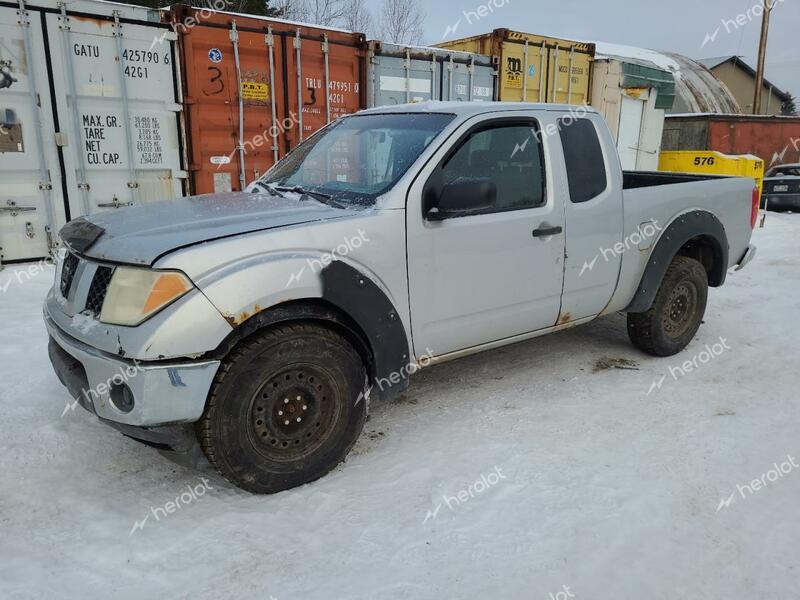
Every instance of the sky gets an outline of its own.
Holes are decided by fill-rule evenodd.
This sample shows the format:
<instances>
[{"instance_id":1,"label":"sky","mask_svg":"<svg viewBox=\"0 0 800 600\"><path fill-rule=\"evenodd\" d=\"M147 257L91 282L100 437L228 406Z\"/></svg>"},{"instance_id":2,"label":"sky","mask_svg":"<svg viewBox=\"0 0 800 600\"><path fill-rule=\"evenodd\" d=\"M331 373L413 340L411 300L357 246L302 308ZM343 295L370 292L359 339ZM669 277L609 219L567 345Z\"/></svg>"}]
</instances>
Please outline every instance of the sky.
<instances>
[{"instance_id":1,"label":"sky","mask_svg":"<svg viewBox=\"0 0 800 600\"><path fill-rule=\"evenodd\" d=\"M429 44L483 33L502 27L533 33L589 41L600 41L677 52L696 59L738 54L755 68L761 20L759 13L761 0L675 0L671 2L615 0L482 0L419 0L426 14L424 43ZM777 0L771 17L766 75L773 85L800 97L800 0ZM454 34L445 35L448 26L454 26L461 19ZM475 17L481 5L485 17ZM370 6L377 6L380 0L370 0ZM468 19L464 11L473 13Z\"/></svg>"}]
</instances>

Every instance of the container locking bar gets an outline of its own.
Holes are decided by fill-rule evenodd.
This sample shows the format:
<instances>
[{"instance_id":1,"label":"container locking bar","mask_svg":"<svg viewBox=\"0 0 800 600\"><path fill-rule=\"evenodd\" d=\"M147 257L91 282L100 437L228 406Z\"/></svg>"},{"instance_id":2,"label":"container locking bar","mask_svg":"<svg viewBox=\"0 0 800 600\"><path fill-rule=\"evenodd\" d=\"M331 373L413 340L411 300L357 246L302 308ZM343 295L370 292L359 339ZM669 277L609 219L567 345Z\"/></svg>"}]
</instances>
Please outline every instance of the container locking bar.
<instances>
[{"instance_id":1,"label":"container locking bar","mask_svg":"<svg viewBox=\"0 0 800 600\"><path fill-rule=\"evenodd\" d=\"M272 126L270 130L272 139L273 163L278 163L278 133L276 109L275 96L275 86L274 81L275 77L274 56L274 36L272 32L272 27L268 25L268 32L265 37L266 42L268 49L270 97Z\"/></svg>"},{"instance_id":2,"label":"container locking bar","mask_svg":"<svg viewBox=\"0 0 800 600\"><path fill-rule=\"evenodd\" d=\"M123 112L126 125L125 130L126 142L128 153L128 164L129 180L127 185L130 190L131 196L131 203L136 201L135 189L139 187L136 180L135 161L135 156L133 147L132 130L134 126L131 119L129 102L127 88L127 82L124 61L125 63L122 39L123 35L122 30L122 26L119 20L119 11L113 11L114 25L114 36L116 40L116 45L118 57L117 63L120 80L120 87L123 104Z\"/></svg>"},{"instance_id":3,"label":"container locking bar","mask_svg":"<svg viewBox=\"0 0 800 600\"><path fill-rule=\"evenodd\" d=\"M325 94L326 110L326 123L330 123L331 119L330 98L330 83L329 60L329 47L327 34L323 34L322 50L324 57Z\"/></svg>"},{"instance_id":4,"label":"container locking bar","mask_svg":"<svg viewBox=\"0 0 800 600\"><path fill-rule=\"evenodd\" d=\"M404 67L405 71L405 77L406 103L410 103L411 83L411 65L410 50L406 48L405 55Z\"/></svg>"},{"instance_id":5,"label":"container locking bar","mask_svg":"<svg viewBox=\"0 0 800 600\"><path fill-rule=\"evenodd\" d=\"M303 105L302 82L301 42L301 33L298 27L293 42L295 50L296 62L296 67L298 108L299 116L298 114L299 141L302 142L304 138L303 125Z\"/></svg>"},{"instance_id":6,"label":"container locking bar","mask_svg":"<svg viewBox=\"0 0 800 600\"><path fill-rule=\"evenodd\" d=\"M522 77L522 101L527 102L528 75L529 61L529 40L526 39L524 45L524 61Z\"/></svg>"},{"instance_id":7,"label":"container locking bar","mask_svg":"<svg viewBox=\"0 0 800 600\"><path fill-rule=\"evenodd\" d=\"M240 191L244 191L246 186L245 163L245 154L243 142L244 134L244 108L242 92L242 83L239 52L239 38L235 20L231 24L230 38L233 44L235 65L237 81L238 113L238 126L239 130L238 135L239 175Z\"/></svg>"},{"instance_id":8,"label":"container locking bar","mask_svg":"<svg viewBox=\"0 0 800 600\"><path fill-rule=\"evenodd\" d=\"M62 51L65 59L67 70L66 74L68 93L68 100L71 108L73 131L75 142L74 146L77 165L77 186L82 193L83 214L87 215L91 214L88 192L90 187L86 179L86 169L82 145L82 139L78 106L78 97L75 85L75 74L73 62L70 22L66 12L66 3L61 1L58 5L61 13L59 27L62 32Z\"/></svg>"},{"instance_id":9,"label":"container locking bar","mask_svg":"<svg viewBox=\"0 0 800 600\"><path fill-rule=\"evenodd\" d=\"M555 48L554 69L553 80L552 101L554 104L557 100L558 79L559 59L559 46L557 42Z\"/></svg>"},{"instance_id":10,"label":"container locking bar","mask_svg":"<svg viewBox=\"0 0 800 600\"><path fill-rule=\"evenodd\" d=\"M546 45L546 41L543 40L540 55L540 65L538 102L546 102L546 95L545 86L546 82L545 77L546 58L547 52Z\"/></svg>"},{"instance_id":11,"label":"container locking bar","mask_svg":"<svg viewBox=\"0 0 800 600\"><path fill-rule=\"evenodd\" d=\"M430 68L431 74L430 82L431 84L431 100L436 100L436 55L432 53L431 56Z\"/></svg>"}]
</instances>

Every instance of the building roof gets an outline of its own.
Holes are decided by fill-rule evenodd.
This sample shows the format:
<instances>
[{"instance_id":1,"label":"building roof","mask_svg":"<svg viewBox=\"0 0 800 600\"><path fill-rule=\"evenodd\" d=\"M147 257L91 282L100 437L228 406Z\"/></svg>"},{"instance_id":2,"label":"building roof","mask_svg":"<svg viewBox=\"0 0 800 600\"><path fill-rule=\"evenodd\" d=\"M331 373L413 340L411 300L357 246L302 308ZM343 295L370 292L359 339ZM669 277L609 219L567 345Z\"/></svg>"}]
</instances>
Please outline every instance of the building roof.
<instances>
[{"instance_id":1,"label":"building roof","mask_svg":"<svg viewBox=\"0 0 800 600\"><path fill-rule=\"evenodd\" d=\"M675 81L675 103L668 113L710 113L741 114L741 109L728 87L703 65L683 55L615 44L597 43L597 53L601 56L623 57L625 59L642 60L654 64L660 69L672 73Z\"/></svg>"},{"instance_id":2,"label":"building roof","mask_svg":"<svg viewBox=\"0 0 800 600\"><path fill-rule=\"evenodd\" d=\"M757 71L754 69L739 56L727 56L699 59L696 61L710 69L714 69L724 64L729 62L742 69L755 79ZM780 98L784 102L790 100L791 95L773 84L765 78L764 85L772 90L774 94Z\"/></svg>"}]
</instances>

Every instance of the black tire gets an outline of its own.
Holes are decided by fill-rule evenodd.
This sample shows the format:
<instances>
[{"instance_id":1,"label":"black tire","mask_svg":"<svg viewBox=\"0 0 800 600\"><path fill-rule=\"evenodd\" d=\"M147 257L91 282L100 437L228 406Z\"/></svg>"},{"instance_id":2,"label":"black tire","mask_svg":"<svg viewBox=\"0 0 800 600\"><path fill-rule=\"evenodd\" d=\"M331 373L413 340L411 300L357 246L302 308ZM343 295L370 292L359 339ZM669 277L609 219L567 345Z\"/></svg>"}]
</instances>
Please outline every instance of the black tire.
<instances>
[{"instance_id":1,"label":"black tire","mask_svg":"<svg viewBox=\"0 0 800 600\"><path fill-rule=\"evenodd\" d=\"M699 328L706 310L708 291L708 275L702 264L692 258L676 256L669 265L650 309L641 313L628 313L627 320L629 338L636 347L651 355L663 357L672 356L683 350L695 336Z\"/></svg>"},{"instance_id":2,"label":"black tire","mask_svg":"<svg viewBox=\"0 0 800 600\"><path fill-rule=\"evenodd\" d=\"M227 480L239 487L254 493L275 493L315 480L325 475L343 461L361 433L367 414L366 401L358 399L365 382L365 369L359 354L344 338L328 328L310 323L278 326L257 334L240 343L223 362L212 386L205 412L196 425L198 440L208 460Z\"/></svg>"}]
</instances>

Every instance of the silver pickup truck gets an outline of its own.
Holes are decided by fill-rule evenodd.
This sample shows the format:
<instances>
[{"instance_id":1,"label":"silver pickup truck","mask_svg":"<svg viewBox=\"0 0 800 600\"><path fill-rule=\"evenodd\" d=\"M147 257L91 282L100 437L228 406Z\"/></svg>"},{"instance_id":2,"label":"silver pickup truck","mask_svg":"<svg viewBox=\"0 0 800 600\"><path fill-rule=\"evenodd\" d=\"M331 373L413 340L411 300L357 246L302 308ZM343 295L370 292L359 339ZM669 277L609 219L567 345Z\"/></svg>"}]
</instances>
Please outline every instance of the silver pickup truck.
<instances>
[{"instance_id":1,"label":"silver pickup truck","mask_svg":"<svg viewBox=\"0 0 800 600\"><path fill-rule=\"evenodd\" d=\"M371 400L392 398L407 388L409 375L427 366L586 323L607 313L626 312L632 344L651 355L670 356L684 349L701 326L709 288L722 285L730 268L744 266L755 254L750 242L760 199L753 179L622 172L610 132L600 115L585 107L504 103L425 103L370 110L341 118L306 140L252 186L252 192L206 195L94 215L71 222L60 233L69 253L60 263L44 308L52 366L77 403L126 435L167 451L186 452L198 447L226 479L258 494L280 491L321 477L343 460L361 432Z\"/></svg>"}]
</instances>

